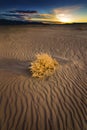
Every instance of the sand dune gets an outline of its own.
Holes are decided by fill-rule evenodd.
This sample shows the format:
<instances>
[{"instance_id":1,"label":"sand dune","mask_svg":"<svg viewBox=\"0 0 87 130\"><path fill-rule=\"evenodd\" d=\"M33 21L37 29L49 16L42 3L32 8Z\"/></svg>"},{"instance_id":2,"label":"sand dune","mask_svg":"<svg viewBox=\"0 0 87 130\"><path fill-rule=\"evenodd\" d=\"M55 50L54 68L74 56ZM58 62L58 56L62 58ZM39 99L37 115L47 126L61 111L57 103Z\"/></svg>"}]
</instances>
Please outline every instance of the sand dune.
<instances>
[{"instance_id":1,"label":"sand dune","mask_svg":"<svg viewBox=\"0 0 87 130\"><path fill-rule=\"evenodd\" d=\"M19 26L20 27L14 26L15 27L9 26L4 27L0 27L0 130L87 130L86 119L86 113L87 115L86 106L86 100L87 96L86 92L87 86L87 30L80 30L73 26L66 27L62 26L50 27L51 26L45 27L41 27ZM61 68L54 73L51 77L43 79L32 78L31 73L28 69L28 67L34 58L35 53L45 52L49 54L57 60L60 64Z\"/></svg>"}]
</instances>

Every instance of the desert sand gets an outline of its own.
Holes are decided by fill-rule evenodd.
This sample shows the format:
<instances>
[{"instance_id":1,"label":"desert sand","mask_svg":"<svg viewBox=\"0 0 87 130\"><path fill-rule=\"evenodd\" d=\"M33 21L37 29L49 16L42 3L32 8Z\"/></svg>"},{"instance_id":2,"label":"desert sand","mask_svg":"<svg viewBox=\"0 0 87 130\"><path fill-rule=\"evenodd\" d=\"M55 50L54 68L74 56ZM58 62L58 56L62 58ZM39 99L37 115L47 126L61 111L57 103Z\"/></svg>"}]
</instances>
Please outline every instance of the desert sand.
<instances>
[{"instance_id":1,"label":"desert sand","mask_svg":"<svg viewBox=\"0 0 87 130\"><path fill-rule=\"evenodd\" d=\"M0 130L86 130L87 127L86 122L87 116L86 103L87 73L87 30L86 26L82 29L73 25L59 26L30 26L0 26ZM30 71L28 67L35 58L35 54L40 53L49 53L53 57L58 61L61 67L51 76L45 79L41 79L33 78Z\"/></svg>"}]
</instances>

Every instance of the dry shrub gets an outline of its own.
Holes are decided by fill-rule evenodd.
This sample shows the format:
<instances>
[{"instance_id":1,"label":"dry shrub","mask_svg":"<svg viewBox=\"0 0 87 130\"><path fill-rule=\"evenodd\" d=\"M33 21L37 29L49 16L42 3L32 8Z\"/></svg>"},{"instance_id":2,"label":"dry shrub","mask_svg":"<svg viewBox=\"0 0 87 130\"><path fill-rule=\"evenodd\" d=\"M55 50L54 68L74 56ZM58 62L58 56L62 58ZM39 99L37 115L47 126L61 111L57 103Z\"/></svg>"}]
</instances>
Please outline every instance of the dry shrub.
<instances>
[{"instance_id":1,"label":"dry shrub","mask_svg":"<svg viewBox=\"0 0 87 130\"><path fill-rule=\"evenodd\" d=\"M43 54L37 54L36 56L36 60L35 61L31 63L31 67L30 67L32 74L33 77L43 78L43 77L52 75L59 65L58 62L49 55L45 53L41 53Z\"/></svg>"}]
</instances>

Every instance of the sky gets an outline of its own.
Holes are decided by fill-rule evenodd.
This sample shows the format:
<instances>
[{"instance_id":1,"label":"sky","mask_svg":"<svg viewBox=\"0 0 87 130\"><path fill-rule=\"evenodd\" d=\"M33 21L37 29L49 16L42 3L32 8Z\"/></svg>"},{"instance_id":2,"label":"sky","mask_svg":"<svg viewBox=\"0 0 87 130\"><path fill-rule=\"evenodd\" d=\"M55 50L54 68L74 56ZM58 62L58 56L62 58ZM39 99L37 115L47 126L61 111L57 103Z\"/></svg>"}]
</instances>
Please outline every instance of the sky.
<instances>
[{"instance_id":1,"label":"sky","mask_svg":"<svg viewBox=\"0 0 87 130\"><path fill-rule=\"evenodd\" d=\"M87 22L87 0L13 0L0 0L0 19L16 20L19 21L30 21L30 22L34 21L46 23L65 23L82 22Z\"/></svg>"}]
</instances>

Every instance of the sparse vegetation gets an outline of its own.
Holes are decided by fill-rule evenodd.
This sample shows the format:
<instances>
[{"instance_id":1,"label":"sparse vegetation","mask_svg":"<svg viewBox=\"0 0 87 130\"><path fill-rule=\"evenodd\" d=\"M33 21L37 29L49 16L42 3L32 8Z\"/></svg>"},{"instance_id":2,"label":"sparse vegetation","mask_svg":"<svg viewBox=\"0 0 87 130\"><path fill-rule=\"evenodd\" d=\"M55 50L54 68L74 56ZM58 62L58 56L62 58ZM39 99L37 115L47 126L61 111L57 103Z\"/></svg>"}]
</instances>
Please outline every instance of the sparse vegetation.
<instances>
[{"instance_id":1,"label":"sparse vegetation","mask_svg":"<svg viewBox=\"0 0 87 130\"><path fill-rule=\"evenodd\" d=\"M33 77L43 78L43 77L52 75L59 65L57 61L47 54L45 53L41 53L43 54L37 54L36 56L36 60L35 61L31 63L31 67L30 67L32 74Z\"/></svg>"}]
</instances>

